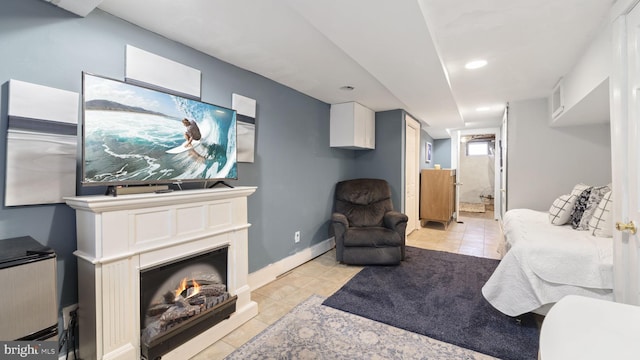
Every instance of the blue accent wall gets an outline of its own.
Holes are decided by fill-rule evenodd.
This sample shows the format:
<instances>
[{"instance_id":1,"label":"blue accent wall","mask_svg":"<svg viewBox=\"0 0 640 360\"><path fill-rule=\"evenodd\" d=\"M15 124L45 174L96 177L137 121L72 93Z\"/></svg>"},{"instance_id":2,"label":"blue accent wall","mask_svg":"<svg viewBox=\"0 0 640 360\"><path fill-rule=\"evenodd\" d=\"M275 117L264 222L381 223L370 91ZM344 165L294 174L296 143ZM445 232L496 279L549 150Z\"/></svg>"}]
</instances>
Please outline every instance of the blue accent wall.
<instances>
[{"instance_id":1,"label":"blue accent wall","mask_svg":"<svg viewBox=\"0 0 640 360\"><path fill-rule=\"evenodd\" d=\"M452 142L450 138L446 139L438 139L434 140L434 157L433 155L434 160L433 164L440 164L443 169L447 168L451 168L451 150Z\"/></svg>"},{"instance_id":2,"label":"blue accent wall","mask_svg":"<svg viewBox=\"0 0 640 360\"><path fill-rule=\"evenodd\" d=\"M97 9L83 19L41 0L1 0L0 23L0 45L3 55L0 59L0 136L6 139L7 122L8 80L14 79L81 93L81 71L123 80L125 70L125 46L129 44L202 71L202 100L230 108L232 92L257 100L256 129L256 155L254 163L241 163L238 170L239 180L229 182L233 185L257 186L258 190L249 199L249 271L253 272L327 239L334 186L340 180L357 177L372 176L386 178L393 185L394 205L398 206L402 187L402 148L403 124L401 110L376 116L378 149L363 152L329 148L329 105L251 72L244 70L142 29ZM55 250L58 256L58 288L60 308L77 302L77 279L76 260L72 252L76 249L75 212L64 204L0 208L0 239L29 235ZM0 201L4 204L6 145L0 148ZM104 192L104 187L79 187L78 195L99 194ZM294 231L301 231L301 242L294 244ZM183 187L196 187L195 183Z\"/></svg>"},{"instance_id":3,"label":"blue accent wall","mask_svg":"<svg viewBox=\"0 0 640 360\"><path fill-rule=\"evenodd\" d=\"M433 168L433 165L436 163L435 158L435 141L425 130L421 130L420 145L420 169L424 169ZM428 142L432 144L432 158L431 162L427 163L427 152L426 148Z\"/></svg>"},{"instance_id":4,"label":"blue accent wall","mask_svg":"<svg viewBox=\"0 0 640 360\"><path fill-rule=\"evenodd\" d=\"M435 164L440 164L442 169L451 168L451 138L443 139L435 139L430 136L427 131L421 129L421 133L420 168L422 169L433 168ZM432 143L432 160L430 163L426 163L426 143L428 142Z\"/></svg>"},{"instance_id":5,"label":"blue accent wall","mask_svg":"<svg viewBox=\"0 0 640 360\"><path fill-rule=\"evenodd\" d=\"M377 112L375 115L375 134L376 150L364 150L355 152L355 173L358 177L369 178L376 178L385 179L391 187L394 209L404 212L404 150L405 112L402 110L389 110L391 111Z\"/></svg>"}]
</instances>

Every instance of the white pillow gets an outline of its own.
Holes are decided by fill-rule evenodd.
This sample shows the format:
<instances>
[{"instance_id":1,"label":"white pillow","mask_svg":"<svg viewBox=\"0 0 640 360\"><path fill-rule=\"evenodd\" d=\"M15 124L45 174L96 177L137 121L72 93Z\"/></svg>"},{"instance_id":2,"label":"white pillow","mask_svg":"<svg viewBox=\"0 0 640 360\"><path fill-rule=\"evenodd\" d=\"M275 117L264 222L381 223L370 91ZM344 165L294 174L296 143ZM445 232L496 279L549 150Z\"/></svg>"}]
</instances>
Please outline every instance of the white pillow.
<instances>
[{"instance_id":1,"label":"white pillow","mask_svg":"<svg viewBox=\"0 0 640 360\"><path fill-rule=\"evenodd\" d=\"M565 194L567 195L562 195L554 201L549 210L549 218L550 222L554 225L564 225L569 221L571 213L576 202L577 196L570 194Z\"/></svg>"},{"instance_id":2,"label":"white pillow","mask_svg":"<svg viewBox=\"0 0 640 360\"><path fill-rule=\"evenodd\" d=\"M612 211L612 192L608 191L599 203L590 220L589 221L589 228L592 232L592 235L600 237L612 237L613 228Z\"/></svg>"}]
</instances>

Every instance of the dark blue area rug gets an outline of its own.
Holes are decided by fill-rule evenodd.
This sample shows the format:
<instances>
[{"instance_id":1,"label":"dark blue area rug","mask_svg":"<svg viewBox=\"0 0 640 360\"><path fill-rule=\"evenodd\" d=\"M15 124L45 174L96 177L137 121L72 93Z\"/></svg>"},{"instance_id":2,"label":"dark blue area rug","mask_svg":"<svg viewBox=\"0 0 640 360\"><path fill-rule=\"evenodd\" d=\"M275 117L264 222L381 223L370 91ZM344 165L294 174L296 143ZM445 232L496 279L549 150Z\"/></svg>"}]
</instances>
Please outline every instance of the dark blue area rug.
<instances>
[{"instance_id":1,"label":"dark blue area rug","mask_svg":"<svg viewBox=\"0 0 640 360\"><path fill-rule=\"evenodd\" d=\"M499 263L495 260L410 247L406 247L406 260L397 266L367 266L333 295L322 303L328 306L416 333L502 359L537 359L539 332L534 315L526 314L516 319L503 314L491 306L481 294L481 289Z\"/></svg>"}]
</instances>

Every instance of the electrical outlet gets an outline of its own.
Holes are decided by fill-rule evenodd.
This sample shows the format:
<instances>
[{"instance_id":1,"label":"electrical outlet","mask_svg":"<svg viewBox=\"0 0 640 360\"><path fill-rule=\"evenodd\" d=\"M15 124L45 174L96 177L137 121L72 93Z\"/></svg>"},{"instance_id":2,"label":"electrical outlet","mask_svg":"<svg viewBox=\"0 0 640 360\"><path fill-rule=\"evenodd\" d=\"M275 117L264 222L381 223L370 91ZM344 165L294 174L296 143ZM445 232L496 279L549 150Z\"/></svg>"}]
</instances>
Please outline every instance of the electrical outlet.
<instances>
[{"instance_id":1,"label":"electrical outlet","mask_svg":"<svg viewBox=\"0 0 640 360\"><path fill-rule=\"evenodd\" d=\"M78 304L74 304L63 308L62 310L63 318L63 329L65 329L66 330L68 326L71 319L71 317L70 313L73 311L78 309Z\"/></svg>"},{"instance_id":2,"label":"electrical outlet","mask_svg":"<svg viewBox=\"0 0 640 360\"><path fill-rule=\"evenodd\" d=\"M300 231L296 231L294 235L294 241L295 243L299 243L300 241Z\"/></svg>"}]
</instances>

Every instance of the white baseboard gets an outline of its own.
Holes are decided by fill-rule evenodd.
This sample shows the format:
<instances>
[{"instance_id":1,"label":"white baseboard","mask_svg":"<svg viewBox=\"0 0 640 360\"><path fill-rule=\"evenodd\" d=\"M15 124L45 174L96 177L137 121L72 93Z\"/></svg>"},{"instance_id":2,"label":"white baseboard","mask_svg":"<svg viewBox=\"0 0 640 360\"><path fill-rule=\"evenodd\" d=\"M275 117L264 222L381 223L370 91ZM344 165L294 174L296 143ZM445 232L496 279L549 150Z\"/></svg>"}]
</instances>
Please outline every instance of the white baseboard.
<instances>
[{"instance_id":1,"label":"white baseboard","mask_svg":"<svg viewBox=\"0 0 640 360\"><path fill-rule=\"evenodd\" d=\"M265 285L274 280L279 276L310 260L321 255L335 247L335 239L332 237L277 262L269 265L248 275L248 286L253 290ZM66 354L60 354L59 360L66 360ZM73 351L69 355L69 359L73 359Z\"/></svg>"},{"instance_id":2,"label":"white baseboard","mask_svg":"<svg viewBox=\"0 0 640 360\"><path fill-rule=\"evenodd\" d=\"M314 258L321 255L330 250L335 246L335 239L332 237L281 260L249 274L248 275L248 283L251 289L254 290L269 283L269 282L274 281L277 277Z\"/></svg>"}]
</instances>

